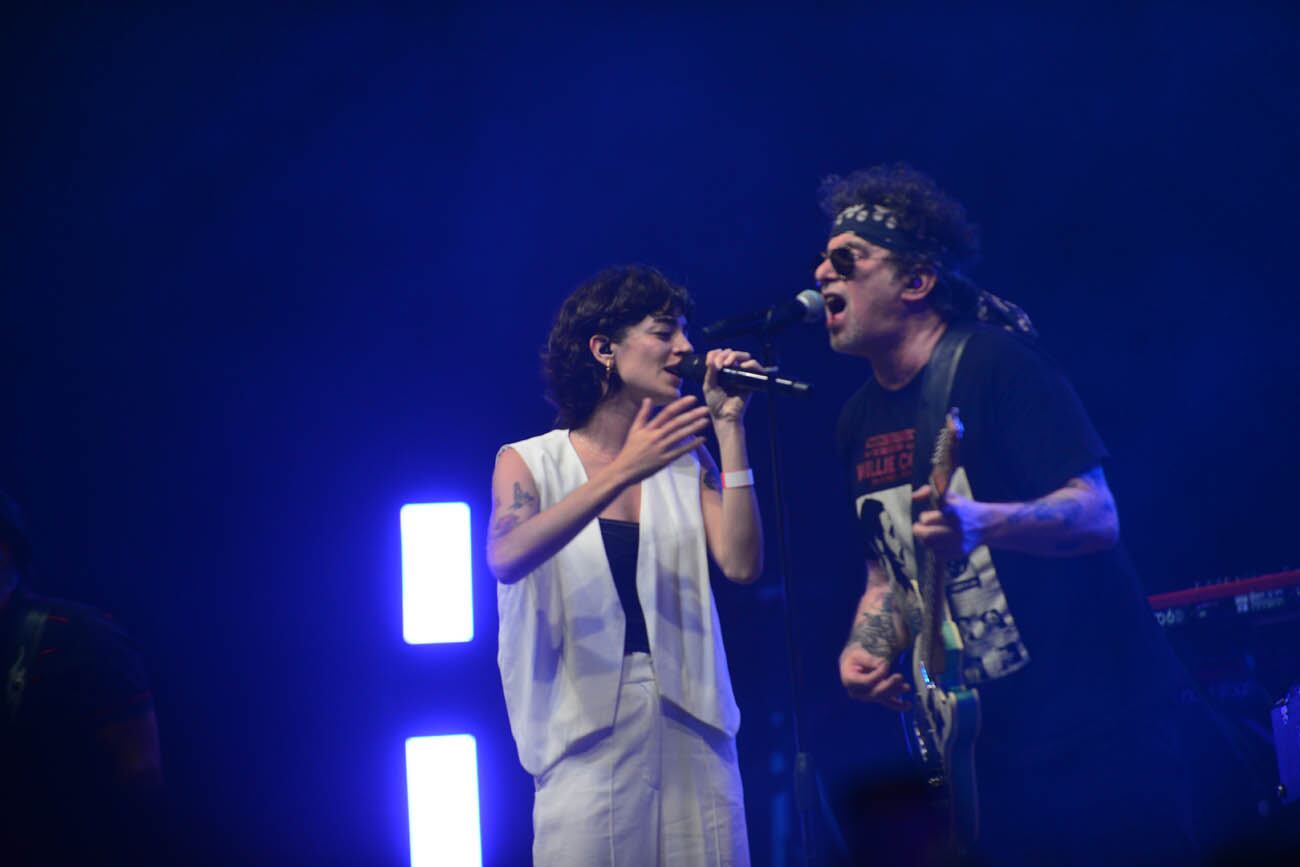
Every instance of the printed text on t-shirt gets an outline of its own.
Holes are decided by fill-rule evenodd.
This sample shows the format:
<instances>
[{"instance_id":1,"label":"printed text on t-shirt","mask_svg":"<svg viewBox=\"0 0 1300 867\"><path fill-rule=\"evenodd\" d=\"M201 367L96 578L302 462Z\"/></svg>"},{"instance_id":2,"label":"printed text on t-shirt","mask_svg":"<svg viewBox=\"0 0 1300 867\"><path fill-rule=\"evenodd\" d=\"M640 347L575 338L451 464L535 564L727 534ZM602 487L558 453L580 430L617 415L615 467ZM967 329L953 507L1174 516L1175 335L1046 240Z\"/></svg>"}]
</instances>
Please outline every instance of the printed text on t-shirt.
<instances>
[{"instance_id":1,"label":"printed text on t-shirt","mask_svg":"<svg viewBox=\"0 0 1300 867\"><path fill-rule=\"evenodd\" d=\"M856 464L856 477L858 482L865 482L872 490L910 479L912 474L915 439L915 428L908 429L872 436L866 440L860 461Z\"/></svg>"}]
</instances>

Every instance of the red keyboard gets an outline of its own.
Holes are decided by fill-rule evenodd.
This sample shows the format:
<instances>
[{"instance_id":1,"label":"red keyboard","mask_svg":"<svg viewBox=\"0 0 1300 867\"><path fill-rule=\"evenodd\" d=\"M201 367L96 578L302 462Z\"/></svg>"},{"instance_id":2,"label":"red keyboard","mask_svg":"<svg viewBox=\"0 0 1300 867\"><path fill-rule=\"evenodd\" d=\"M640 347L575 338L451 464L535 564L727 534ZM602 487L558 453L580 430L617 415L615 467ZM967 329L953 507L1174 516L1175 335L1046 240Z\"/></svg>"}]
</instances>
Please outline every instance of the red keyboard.
<instances>
[{"instance_id":1,"label":"red keyboard","mask_svg":"<svg viewBox=\"0 0 1300 867\"><path fill-rule=\"evenodd\" d=\"M1224 581L1150 596L1148 601L1162 627L1179 628L1191 624L1215 622L1225 623L1244 618L1254 621L1267 622L1293 619L1300 615L1300 569Z\"/></svg>"}]
</instances>

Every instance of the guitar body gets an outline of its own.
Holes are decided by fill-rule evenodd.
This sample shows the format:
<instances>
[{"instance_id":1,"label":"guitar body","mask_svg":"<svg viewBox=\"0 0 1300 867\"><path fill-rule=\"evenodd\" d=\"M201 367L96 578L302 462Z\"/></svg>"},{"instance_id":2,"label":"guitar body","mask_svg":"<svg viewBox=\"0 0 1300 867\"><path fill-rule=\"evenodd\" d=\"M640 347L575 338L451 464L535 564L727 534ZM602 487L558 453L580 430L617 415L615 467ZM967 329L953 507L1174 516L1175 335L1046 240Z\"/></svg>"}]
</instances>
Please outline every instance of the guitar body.
<instances>
[{"instance_id":1,"label":"guitar body","mask_svg":"<svg viewBox=\"0 0 1300 867\"><path fill-rule=\"evenodd\" d=\"M914 640L911 656L913 708L905 723L913 755L921 762L929 786L946 809L951 845L960 851L969 847L979 835L978 797L973 749L980 725L979 691L963 682L963 646L958 628L951 618L946 590L950 571L947 564L939 564L928 550L918 546L916 561L918 570L917 587L923 614L922 626ZM956 465L956 450L962 431L957 409L949 411L935 447L930 478L933 508L939 508Z\"/></svg>"},{"instance_id":2,"label":"guitar body","mask_svg":"<svg viewBox=\"0 0 1300 867\"><path fill-rule=\"evenodd\" d=\"M974 755L974 746L980 725L980 701L977 689L967 686L960 677L962 649L955 625L949 620L942 631L944 666L943 674L932 673L915 647L910 655L914 706L904 721L913 755L922 764L927 784L947 815L950 840L955 848L962 850L970 846L978 836L979 825L978 794Z\"/></svg>"}]
</instances>

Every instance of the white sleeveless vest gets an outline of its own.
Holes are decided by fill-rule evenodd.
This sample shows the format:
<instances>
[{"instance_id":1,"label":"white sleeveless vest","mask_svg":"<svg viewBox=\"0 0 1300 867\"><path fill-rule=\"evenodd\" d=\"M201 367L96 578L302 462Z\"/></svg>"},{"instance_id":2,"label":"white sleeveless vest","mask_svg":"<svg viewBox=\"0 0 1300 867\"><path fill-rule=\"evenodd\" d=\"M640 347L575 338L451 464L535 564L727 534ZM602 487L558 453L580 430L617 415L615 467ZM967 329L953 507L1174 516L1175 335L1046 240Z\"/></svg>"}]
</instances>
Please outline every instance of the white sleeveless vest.
<instances>
[{"instance_id":1,"label":"white sleeveless vest","mask_svg":"<svg viewBox=\"0 0 1300 867\"><path fill-rule=\"evenodd\" d=\"M622 667L625 620L610 570L598 521L594 520L552 558L514 584L498 583L499 664L510 723L524 769L535 775L543 774L577 740L613 725ZM636 585L645 618L657 685L661 696L710 726L733 736L740 726L709 578L700 500L698 459L690 452L642 482ZM566 430L555 430L508 446L522 457L538 487L540 509L548 509L588 479Z\"/></svg>"}]
</instances>

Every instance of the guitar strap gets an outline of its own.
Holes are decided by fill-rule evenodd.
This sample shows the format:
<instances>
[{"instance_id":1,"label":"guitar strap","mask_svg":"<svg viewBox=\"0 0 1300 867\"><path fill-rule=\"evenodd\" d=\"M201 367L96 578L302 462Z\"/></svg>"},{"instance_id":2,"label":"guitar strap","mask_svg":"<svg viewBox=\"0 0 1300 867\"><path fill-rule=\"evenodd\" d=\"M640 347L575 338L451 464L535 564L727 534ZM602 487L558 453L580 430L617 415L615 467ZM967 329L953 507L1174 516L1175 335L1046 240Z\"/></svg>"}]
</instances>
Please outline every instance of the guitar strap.
<instances>
[{"instance_id":1,"label":"guitar strap","mask_svg":"<svg viewBox=\"0 0 1300 867\"><path fill-rule=\"evenodd\" d=\"M938 567L936 580L945 580L950 613L963 641L963 675L966 683L972 685L1004 676L1028 664L1030 655L1020 636L986 546L980 546L965 560ZM974 326L966 322L949 325L937 344L923 373L915 439L913 491L928 483L931 467L931 447L937 438L950 404L955 374ZM951 481L951 489L963 496L973 496L964 468L958 467Z\"/></svg>"},{"instance_id":2,"label":"guitar strap","mask_svg":"<svg viewBox=\"0 0 1300 867\"><path fill-rule=\"evenodd\" d=\"M916 433L917 453L915 457L913 484L915 489L927 483L931 468L931 456L929 450L935 442L947 413L956 371L966 344L974 330L968 323L957 323L949 325L937 343L929 361L922 373L921 396Z\"/></svg>"}]
</instances>

